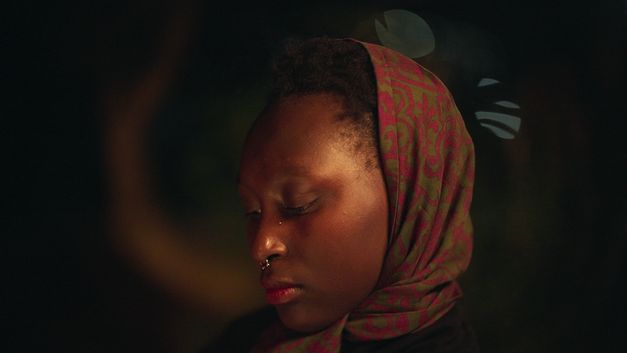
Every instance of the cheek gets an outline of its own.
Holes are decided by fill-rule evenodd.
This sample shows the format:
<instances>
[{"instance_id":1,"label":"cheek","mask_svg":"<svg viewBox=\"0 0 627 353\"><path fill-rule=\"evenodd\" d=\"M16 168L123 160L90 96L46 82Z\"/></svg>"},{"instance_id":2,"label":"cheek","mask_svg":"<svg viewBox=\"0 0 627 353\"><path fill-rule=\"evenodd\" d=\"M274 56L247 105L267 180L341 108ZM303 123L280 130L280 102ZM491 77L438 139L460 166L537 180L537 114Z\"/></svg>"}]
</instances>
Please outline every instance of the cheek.
<instances>
[{"instance_id":1,"label":"cheek","mask_svg":"<svg viewBox=\"0 0 627 353\"><path fill-rule=\"evenodd\" d=\"M370 205L359 204L355 207L343 207L344 212L326 210L307 221L306 247L303 251L303 258L309 265L309 269L319 271L313 275L319 276L318 280L337 294L352 297L364 297L372 290L379 276L387 244L387 205L382 207L371 201Z\"/></svg>"}]
</instances>

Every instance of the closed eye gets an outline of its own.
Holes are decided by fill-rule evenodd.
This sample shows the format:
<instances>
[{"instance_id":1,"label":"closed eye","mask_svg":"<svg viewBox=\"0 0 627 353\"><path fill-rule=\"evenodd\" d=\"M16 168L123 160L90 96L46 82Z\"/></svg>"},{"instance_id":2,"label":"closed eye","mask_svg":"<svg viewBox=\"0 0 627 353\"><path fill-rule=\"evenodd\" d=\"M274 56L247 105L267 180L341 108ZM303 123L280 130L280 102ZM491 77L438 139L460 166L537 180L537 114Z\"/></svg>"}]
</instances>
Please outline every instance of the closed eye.
<instances>
[{"instance_id":1,"label":"closed eye","mask_svg":"<svg viewBox=\"0 0 627 353\"><path fill-rule=\"evenodd\" d=\"M261 216L261 210L253 210L251 211L245 212L244 216L246 217L244 218L255 220L260 218Z\"/></svg>"},{"instance_id":2,"label":"closed eye","mask_svg":"<svg viewBox=\"0 0 627 353\"><path fill-rule=\"evenodd\" d=\"M306 214L312 210L312 208L316 203L318 199L316 199L306 204L299 206L289 207L291 206L283 206L282 211L288 216L297 216Z\"/></svg>"}]
</instances>

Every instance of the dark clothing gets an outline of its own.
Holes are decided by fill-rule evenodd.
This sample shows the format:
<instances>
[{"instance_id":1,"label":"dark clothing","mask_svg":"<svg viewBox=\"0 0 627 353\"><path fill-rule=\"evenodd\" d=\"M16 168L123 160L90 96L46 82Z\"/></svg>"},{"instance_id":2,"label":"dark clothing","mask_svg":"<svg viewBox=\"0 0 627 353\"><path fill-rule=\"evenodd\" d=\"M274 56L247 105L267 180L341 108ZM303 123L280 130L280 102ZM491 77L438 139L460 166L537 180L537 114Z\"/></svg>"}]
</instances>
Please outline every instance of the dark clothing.
<instances>
[{"instance_id":1,"label":"dark clothing","mask_svg":"<svg viewBox=\"0 0 627 353\"><path fill-rule=\"evenodd\" d=\"M418 332L412 333L388 340L365 342L342 342L342 352L351 353L410 353L478 353L479 349L476 339L472 330L469 326L463 319L457 307L454 308L433 324Z\"/></svg>"},{"instance_id":2,"label":"dark clothing","mask_svg":"<svg viewBox=\"0 0 627 353\"><path fill-rule=\"evenodd\" d=\"M474 334L469 326L463 319L458 308L454 307L451 311L432 325L418 332L405 335L395 338L386 340L363 342L350 342L346 340L342 341L341 353L459 353L478 353L479 349ZM250 351L264 327L278 319L274 308L266 307L238 320L227 328L214 344L202 353L246 353Z\"/></svg>"},{"instance_id":3,"label":"dark clothing","mask_svg":"<svg viewBox=\"0 0 627 353\"><path fill-rule=\"evenodd\" d=\"M279 319L273 306L266 306L266 307L240 318L228 326L218 338L206 349L200 353L248 353L254 345L262 331L269 324Z\"/></svg>"}]
</instances>

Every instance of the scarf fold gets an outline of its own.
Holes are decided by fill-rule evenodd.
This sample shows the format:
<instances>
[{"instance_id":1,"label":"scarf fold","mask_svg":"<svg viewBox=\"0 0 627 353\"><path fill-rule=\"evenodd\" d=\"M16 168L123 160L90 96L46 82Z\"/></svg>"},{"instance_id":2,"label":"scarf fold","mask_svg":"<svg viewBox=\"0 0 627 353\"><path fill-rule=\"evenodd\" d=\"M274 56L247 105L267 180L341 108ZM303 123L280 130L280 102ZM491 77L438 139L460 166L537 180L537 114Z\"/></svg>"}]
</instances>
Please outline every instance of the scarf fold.
<instances>
[{"instance_id":1,"label":"scarf fold","mask_svg":"<svg viewBox=\"0 0 627 353\"><path fill-rule=\"evenodd\" d=\"M462 294L456 279L468 266L472 250L472 226L469 213L474 181L474 148L461 116L448 90L438 78L412 60L390 49L372 44L360 42L369 53L377 82L379 139L379 151L388 194L390 222L387 251L381 275L375 289L365 301L337 322L320 332L306 336L290 337L279 322L263 334L254 352L288 352L339 353L343 338L352 341L367 341L387 339L418 331L432 324L447 313Z\"/></svg>"}]
</instances>

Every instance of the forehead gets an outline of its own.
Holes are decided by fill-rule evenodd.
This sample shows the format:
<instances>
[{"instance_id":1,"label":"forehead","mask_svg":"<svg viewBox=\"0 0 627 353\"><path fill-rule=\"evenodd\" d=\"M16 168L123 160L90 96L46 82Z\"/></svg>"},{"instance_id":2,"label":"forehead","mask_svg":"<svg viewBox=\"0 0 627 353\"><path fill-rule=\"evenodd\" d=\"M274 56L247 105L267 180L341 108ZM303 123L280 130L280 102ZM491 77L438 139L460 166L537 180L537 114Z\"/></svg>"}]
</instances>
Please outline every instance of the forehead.
<instances>
[{"instance_id":1,"label":"forehead","mask_svg":"<svg viewBox=\"0 0 627 353\"><path fill-rule=\"evenodd\" d=\"M315 94L288 98L275 105L258 121L247 140L245 150L249 153L251 149L258 152L270 149L274 154L292 152L300 147L313 148L321 148L320 144L334 144L345 124L340 118L344 111L343 106L339 98L333 95L325 94Z\"/></svg>"},{"instance_id":2,"label":"forehead","mask_svg":"<svg viewBox=\"0 0 627 353\"><path fill-rule=\"evenodd\" d=\"M314 172L312 167L321 168L325 167L324 160L346 148L341 138L341 130L348 124L339 118L344 112L342 102L337 96L326 94L309 95L287 98L270 109L257 123L246 141L241 167L241 174L248 172L259 173L259 171L279 170L284 174L304 175Z\"/></svg>"},{"instance_id":3,"label":"forehead","mask_svg":"<svg viewBox=\"0 0 627 353\"><path fill-rule=\"evenodd\" d=\"M252 133L259 132L255 130L265 130L261 133L267 134L268 132L281 131L283 136L287 135L286 133L291 131L299 135L306 135L313 129L315 133L324 132L328 132L336 129L340 122L340 117L344 112L343 102L339 96L332 94L309 94L311 95L294 96L286 98L273 105L260 120Z\"/></svg>"}]
</instances>

